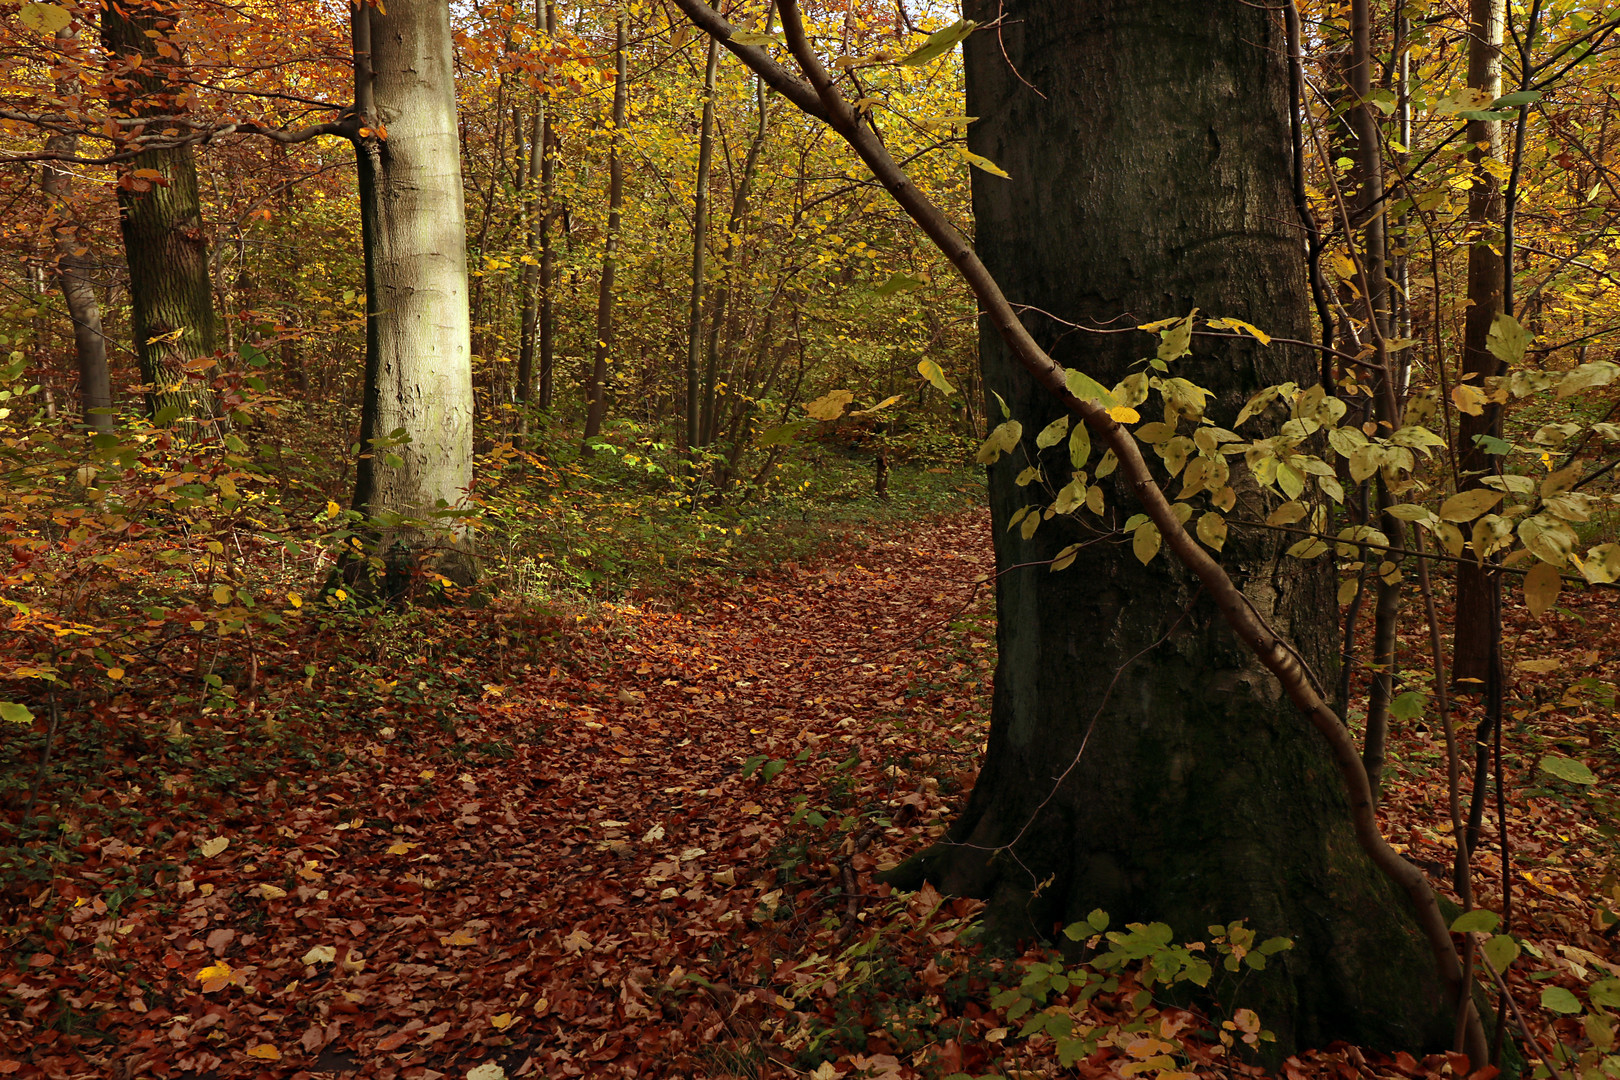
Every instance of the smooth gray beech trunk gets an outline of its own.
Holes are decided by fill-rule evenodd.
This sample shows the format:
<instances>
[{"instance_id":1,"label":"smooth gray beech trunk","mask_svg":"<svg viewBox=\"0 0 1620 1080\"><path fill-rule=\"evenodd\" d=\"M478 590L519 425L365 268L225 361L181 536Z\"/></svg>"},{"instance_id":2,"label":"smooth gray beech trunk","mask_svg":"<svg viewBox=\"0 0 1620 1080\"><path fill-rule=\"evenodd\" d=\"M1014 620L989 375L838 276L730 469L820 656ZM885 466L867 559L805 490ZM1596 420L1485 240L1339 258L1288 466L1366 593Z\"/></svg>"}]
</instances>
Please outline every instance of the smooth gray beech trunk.
<instances>
[{"instance_id":1,"label":"smooth gray beech trunk","mask_svg":"<svg viewBox=\"0 0 1620 1080\"><path fill-rule=\"evenodd\" d=\"M418 521L462 502L472 478L472 380L465 223L449 9L443 0L389 0L386 8L354 7L357 111L370 132L356 142L368 306L366 378L355 507L376 516L398 515ZM474 567L464 548L466 531L457 525L384 530L384 547L435 548L431 565L455 581L471 581ZM392 441L396 431L410 440L378 449L372 440Z\"/></svg>"},{"instance_id":2,"label":"smooth gray beech trunk","mask_svg":"<svg viewBox=\"0 0 1620 1080\"><path fill-rule=\"evenodd\" d=\"M1162 919L1184 940L1207 938L1209 925L1243 919L1263 937L1288 936L1295 944L1226 998L1256 1009L1282 1051L1337 1040L1413 1050L1449 1046L1453 1028L1440 979L1408 905L1357 846L1343 786L1324 745L1182 567L1163 553L1144 568L1125 537L1095 528L1096 518L1050 520L1028 542L1006 527L1013 512L1041 496L1013 483L1027 461L1004 456L988 474L997 561L998 659L988 753L976 786L945 841L893 875L902 884L924 874L948 891L988 897L992 923L1005 935L1048 934L1100 907L1121 923ZM1287 55L1281 12L1236 0L971 0L966 17L1000 24L965 43L970 148L1010 172L1010 180L974 170L975 247L1014 305L1030 305L1024 322L1056 360L1112 385L1154 352L1146 334L1092 334L1064 323L1116 328L1193 311L1241 318L1283 337L1311 338L1302 240L1291 203ZM1281 558L1286 539L1235 524L1220 560L1276 632L1297 644L1321 680L1334 676L1334 582L1328 565ZM1208 415L1226 426L1254 390L1286 380L1315 384L1319 359L1303 347L1199 339L1176 373L1216 392ZM1063 412L984 322L979 343L984 379L1031 435ZM1262 500L1235 458L1236 520L1264 518ZM1115 477L1103 481L1115 529L1136 507ZM1066 445L1041 456L1054 490L1069 479ZM1040 564L1069 544L1090 541L1071 568L1054 574ZM1159 419L1154 396L1143 418Z\"/></svg>"},{"instance_id":3,"label":"smooth gray beech trunk","mask_svg":"<svg viewBox=\"0 0 1620 1080\"><path fill-rule=\"evenodd\" d=\"M51 229L57 276L73 331L81 413L89 430L109 433L114 427L112 388L98 301L92 284L93 263L85 256L71 210L72 200L72 173L66 165L47 161L42 167L40 179L41 190L53 204L54 218ZM80 140L76 134L54 134L46 143L47 150L68 155L76 154ZM71 30L57 33L59 41L74 36Z\"/></svg>"}]
</instances>

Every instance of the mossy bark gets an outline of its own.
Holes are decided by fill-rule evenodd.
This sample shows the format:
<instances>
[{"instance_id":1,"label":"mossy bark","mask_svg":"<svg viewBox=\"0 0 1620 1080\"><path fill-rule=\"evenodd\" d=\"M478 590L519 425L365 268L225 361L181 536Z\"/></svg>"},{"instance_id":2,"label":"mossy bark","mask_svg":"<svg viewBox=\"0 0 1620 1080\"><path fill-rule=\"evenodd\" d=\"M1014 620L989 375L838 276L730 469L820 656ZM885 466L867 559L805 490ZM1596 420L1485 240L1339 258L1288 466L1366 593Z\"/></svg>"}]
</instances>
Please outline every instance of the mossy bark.
<instances>
[{"instance_id":1,"label":"mossy bark","mask_svg":"<svg viewBox=\"0 0 1620 1080\"><path fill-rule=\"evenodd\" d=\"M1013 512L1039 497L1013 480L1027 463L1019 454L991 467L990 487L998 569L998 663L988 754L977 786L946 841L913 867L949 890L991 898L991 919L1004 935L1046 934L1100 906L1118 921L1164 920L1187 940L1206 936L1208 924L1244 918L1259 934L1292 937L1296 947L1244 982L1236 1002L1256 1008L1284 1050L1338 1039L1414 1050L1448 1045L1452 1032L1441 983L1405 900L1360 851L1329 751L1181 568L1163 555L1144 568L1120 539L1059 517L1025 540L1006 526ZM1291 205L1286 50L1280 12L1231 0L976 0L966 16L1002 24L966 42L971 149L1004 167L1011 179L973 172L976 249L1052 357L1111 386L1153 352L1145 335L1093 333L1070 325L1117 328L1190 312L1239 317L1282 337L1310 338L1303 249ZM1283 558L1275 535L1234 525L1221 561L1276 632L1297 644L1320 677L1332 676L1335 586L1328 566ZM1225 426L1255 389L1286 380L1315 383L1316 359L1307 348L1200 339L1176 373L1215 392L1208 415ZM1031 434L1058 416L1061 407L1025 375L988 324L979 340L984 378ZM1235 519L1264 517L1259 495L1237 462ZM1133 511L1134 499L1104 480L1113 528ZM1073 567L1055 574L1033 563L1086 540ZM1066 447L1042 457L1054 488L1067 481Z\"/></svg>"}]
</instances>

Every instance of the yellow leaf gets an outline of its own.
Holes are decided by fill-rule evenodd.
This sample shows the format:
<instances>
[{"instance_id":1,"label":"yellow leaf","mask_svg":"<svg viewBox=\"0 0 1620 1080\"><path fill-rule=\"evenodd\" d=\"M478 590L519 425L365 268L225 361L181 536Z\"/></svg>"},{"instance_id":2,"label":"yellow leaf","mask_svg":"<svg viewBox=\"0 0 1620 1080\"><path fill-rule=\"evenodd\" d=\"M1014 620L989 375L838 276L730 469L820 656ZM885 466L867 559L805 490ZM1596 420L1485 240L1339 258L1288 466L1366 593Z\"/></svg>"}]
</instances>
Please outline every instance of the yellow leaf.
<instances>
[{"instance_id":1,"label":"yellow leaf","mask_svg":"<svg viewBox=\"0 0 1620 1080\"><path fill-rule=\"evenodd\" d=\"M1561 589L1561 578L1557 567L1545 562L1538 562L1525 577L1524 584L1526 602L1532 616L1538 618L1552 607Z\"/></svg>"},{"instance_id":2,"label":"yellow leaf","mask_svg":"<svg viewBox=\"0 0 1620 1080\"><path fill-rule=\"evenodd\" d=\"M26 27L46 35L54 35L71 23L72 17L69 12L56 5L44 3L31 3L23 6L18 13L18 19Z\"/></svg>"},{"instance_id":3,"label":"yellow leaf","mask_svg":"<svg viewBox=\"0 0 1620 1080\"><path fill-rule=\"evenodd\" d=\"M1207 546L1218 552L1222 550L1227 536L1227 525L1222 515L1214 511L1204 513L1199 519L1196 529L1198 538Z\"/></svg>"},{"instance_id":4,"label":"yellow leaf","mask_svg":"<svg viewBox=\"0 0 1620 1080\"><path fill-rule=\"evenodd\" d=\"M1125 406L1117 406L1108 410L1108 414L1116 423L1125 424L1137 423L1141 418L1139 414L1135 409Z\"/></svg>"},{"instance_id":5,"label":"yellow leaf","mask_svg":"<svg viewBox=\"0 0 1620 1080\"><path fill-rule=\"evenodd\" d=\"M417 845L413 843L403 842L396 842L387 849L387 853L393 855L400 855L407 854Z\"/></svg>"},{"instance_id":6,"label":"yellow leaf","mask_svg":"<svg viewBox=\"0 0 1620 1080\"><path fill-rule=\"evenodd\" d=\"M813 419L820 421L829 421L838 418L854 397L853 393L847 390L834 390L804 406L806 413Z\"/></svg>"},{"instance_id":7,"label":"yellow leaf","mask_svg":"<svg viewBox=\"0 0 1620 1080\"><path fill-rule=\"evenodd\" d=\"M917 370L931 385L947 396L956 393L955 388L947 380L940 365L934 361L925 358L918 363Z\"/></svg>"},{"instance_id":8,"label":"yellow leaf","mask_svg":"<svg viewBox=\"0 0 1620 1080\"><path fill-rule=\"evenodd\" d=\"M464 947L476 944L476 937L467 933L465 929L459 929L451 934L440 938L441 945L453 947Z\"/></svg>"},{"instance_id":9,"label":"yellow leaf","mask_svg":"<svg viewBox=\"0 0 1620 1080\"><path fill-rule=\"evenodd\" d=\"M1459 384L1451 391L1451 397L1454 404L1459 411L1469 415L1479 416L1483 414L1483 408L1488 399L1485 393L1478 388L1464 384Z\"/></svg>"},{"instance_id":10,"label":"yellow leaf","mask_svg":"<svg viewBox=\"0 0 1620 1080\"><path fill-rule=\"evenodd\" d=\"M257 886L258 891L263 898L269 900L274 900L284 898L288 895L286 891L276 886L266 883L262 883Z\"/></svg>"},{"instance_id":11,"label":"yellow leaf","mask_svg":"<svg viewBox=\"0 0 1620 1080\"><path fill-rule=\"evenodd\" d=\"M272 1044L259 1044L247 1049L248 1056L259 1059L269 1061L279 1060L281 1056L278 1049Z\"/></svg>"},{"instance_id":12,"label":"yellow leaf","mask_svg":"<svg viewBox=\"0 0 1620 1080\"><path fill-rule=\"evenodd\" d=\"M204 857L211 858L223 852L230 843L229 838L221 836L199 843L199 850Z\"/></svg>"},{"instance_id":13,"label":"yellow leaf","mask_svg":"<svg viewBox=\"0 0 1620 1080\"><path fill-rule=\"evenodd\" d=\"M228 586L220 585L213 588L212 593L212 597L217 606L225 606L231 603L233 596L232 590Z\"/></svg>"},{"instance_id":14,"label":"yellow leaf","mask_svg":"<svg viewBox=\"0 0 1620 1080\"><path fill-rule=\"evenodd\" d=\"M490 1019L492 1026L499 1030L505 1030L513 1025L518 1019L513 1013L503 1013L492 1016Z\"/></svg>"},{"instance_id":15,"label":"yellow leaf","mask_svg":"<svg viewBox=\"0 0 1620 1080\"><path fill-rule=\"evenodd\" d=\"M198 972L195 977L196 981L204 985L205 990L209 988L209 984L215 984L212 989L217 989L230 980L235 973L229 964L221 959L217 964L206 967Z\"/></svg>"},{"instance_id":16,"label":"yellow leaf","mask_svg":"<svg viewBox=\"0 0 1620 1080\"><path fill-rule=\"evenodd\" d=\"M1145 565L1151 562L1158 552L1161 542L1161 536L1157 527L1151 522L1146 522L1136 528L1133 537L1133 552L1140 562Z\"/></svg>"},{"instance_id":17,"label":"yellow leaf","mask_svg":"<svg viewBox=\"0 0 1620 1080\"><path fill-rule=\"evenodd\" d=\"M993 175L1003 178L1010 178L1009 174L998 165L989 159L969 151L966 147L958 146L958 151L969 164Z\"/></svg>"},{"instance_id":18,"label":"yellow leaf","mask_svg":"<svg viewBox=\"0 0 1620 1080\"><path fill-rule=\"evenodd\" d=\"M326 516L329 518L335 518L341 511L339 505L334 501L329 501L326 505Z\"/></svg>"},{"instance_id":19,"label":"yellow leaf","mask_svg":"<svg viewBox=\"0 0 1620 1080\"><path fill-rule=\"evenodd\" d=\"M109 679L114 681L123 680L125 673L124 669L119 667L112 667L107 669L106 673Z\"/></svg>"},{"instance_id":20,"label":"yellow leaf","mask_svg":"<svg viewBox=\"0 0 1620 1080\"><path fill-rule=\"evenodd\" d=\"M309 967L319 963L331 963L335 961L336 953L336 946L328 945L311 947L301 958L301 962Z\"/></svg>"},{"instance_id":21,"label":"yellow leaf","mask_svg":"<svg viewBox=\"0 0 1620 1080\"><path fill-rule=\"evenodd\" d=\"M1456 522L1465 522L1470 521L1489 510L1503 497L1501 493L1479 488L1462 492L1447 499L1442 504L1439 515L1442 520Z\"/></svg>"},{"instance_id":22,"label":"yellow leaf","mask_svg":"<svg viewBox=\"0 0 1620 1080\"><path fill-rule=\"evenodd\" d=\"M298 594L289 592L287 595L288 602L294 609L301 608L303 603L302 598Z\"/></svg>"}]
</instances>

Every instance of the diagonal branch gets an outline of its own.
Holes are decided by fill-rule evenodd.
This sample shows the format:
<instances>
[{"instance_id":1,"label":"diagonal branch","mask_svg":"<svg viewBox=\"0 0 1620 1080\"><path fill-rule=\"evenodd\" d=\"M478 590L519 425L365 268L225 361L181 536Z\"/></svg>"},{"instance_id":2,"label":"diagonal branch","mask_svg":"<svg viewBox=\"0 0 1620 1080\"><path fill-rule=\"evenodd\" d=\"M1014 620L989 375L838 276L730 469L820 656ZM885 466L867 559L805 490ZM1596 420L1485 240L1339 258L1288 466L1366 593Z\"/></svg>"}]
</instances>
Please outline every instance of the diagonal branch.
<instances>
[{"instance_id":1,"label":"diagonal branch","mask_svg":"<svg viewBox=\"0 0 1620 1080\"><path fill-rule=\"evenodd\" d=\"M1091 429L1116 454L1122 474L1175 557L1198 577L1231 628L1278 680L1292 702L1326 740L1347 791L1357 842L1379 870L1407 895L1443 980L1468 1016L1467 1052L1481 1066L1488 1058L1484 1031L1463 980L1462 965L1431 886L1421 871L1397 853L1380 833L1367 774L1348 730L1314 688L1295 652L1259 619L1229 575L1181 525L1142 456L1135 439L1094 400L1081 400L1068 390L1066 372L1036 342L968 241L895 162L874 130L862 124L853 108L838 92L809 42L796 0L781 0L780 8L788 44L810 84L809 88L756 48L722 43L775 88L791 85L795 104L826 121L864 161L875 177L959 271L1015 358L1031 377ZM673 0L696 25L717 36L732 29L702 0ZM801 100L803 91L813 87L815 97L808 103Z\"/></svg>"}]
</instances>

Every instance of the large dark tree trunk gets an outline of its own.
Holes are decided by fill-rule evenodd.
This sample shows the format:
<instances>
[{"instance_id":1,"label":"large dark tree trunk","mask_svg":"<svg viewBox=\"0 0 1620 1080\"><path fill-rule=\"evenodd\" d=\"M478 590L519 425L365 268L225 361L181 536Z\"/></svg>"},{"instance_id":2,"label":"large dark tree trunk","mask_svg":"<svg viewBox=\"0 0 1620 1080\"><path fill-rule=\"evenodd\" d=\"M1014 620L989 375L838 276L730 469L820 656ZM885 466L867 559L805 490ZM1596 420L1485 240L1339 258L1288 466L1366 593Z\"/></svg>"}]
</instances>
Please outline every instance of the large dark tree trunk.
<instances>
[{"instance_id":1,"label":"large dark tree trunk","mask_svg":"<svg viewBox=\"0 0 1620 1080\"><path fill-rule=\"evenodd\" d=\"M190 145L146 149L131 161L130 172L120 177L118 195L121 228L130 277L132 339L143 381L151 387L148 399L155 416L173 407L177 416L201 425L215 418L214 394L196 377L194 361L214 354L216 339L208 245L202 221L196 166ZM169 4L147 0L123 0L102 7L100 25L104 47L114 56L113 77L130 115L178 112L177 85L165 79L175 60L161 55L158 46L177 18ZM211 362L200 369L205 374L215 369Z\"/></svg>"},{"instance_id":2,"label":"large dark tree trunk","mask_svg":"<svg viewBox=\"0 0 1620 1080\"><path fill-rule=\"evenodd\" d=\"M1245 918L1260 934L1289 936L1296 946L1241 986L1240 1002L1257 1009L1284 1049L1344 1038L1370 1046L1441 1047L1453 1034L1442 986L1404 898L1380 875L1355 843L1345 796L1327 749L1180 566L1162 555L1144 568L1115 537L1083 547L1073 567L1055 574L1033 563L1098 533L1057 517L1026 541L1006 523L1033 496L1013 480L1026 463L1006 456L989 473L998 567L999 657L988 754L977 786L946 841L917 864L947 890L989 897L991 918L1005 933L1046 933L1101 906L1116 920L1164 920L1186 939L1206 936L1208 924ZM1231 0L975 0L967 17L1003 24L966 42L971 148L1008 170L1011 180L973 172L976 249L1015 305L1032 305L1026 323L1056 360L1112 385L1153 351L1144 336L1079 332L1033 309L1086 325L1122 326L1199 310L1243 319L1285 337L1310 338L1303 242L1291 224L1287 53L1279 11ZM1321 679L1333 676L1334 584L1327 565L1283 560L1274 534L1234 526L1221 560L1272 627L1301 648ZM1217 393L1208 414L1226 425L1252 391L1281 381L1317 382L1318 359L1302 348L1201 342L1175 372ZM1061 407L1026 375L987 322L979 343L986 389L998 392L1029 433L1058 417ZM1264 517L1258 492L1235 459L1236 520ZM1118 528L1135 501L1117 486L1108 491L1110 522ZM1054 487L1066 481L1062 448L1047 452Z\"/></svg>"}]
</instances>

